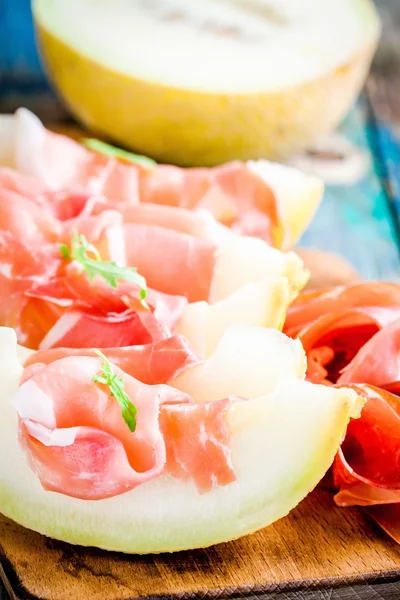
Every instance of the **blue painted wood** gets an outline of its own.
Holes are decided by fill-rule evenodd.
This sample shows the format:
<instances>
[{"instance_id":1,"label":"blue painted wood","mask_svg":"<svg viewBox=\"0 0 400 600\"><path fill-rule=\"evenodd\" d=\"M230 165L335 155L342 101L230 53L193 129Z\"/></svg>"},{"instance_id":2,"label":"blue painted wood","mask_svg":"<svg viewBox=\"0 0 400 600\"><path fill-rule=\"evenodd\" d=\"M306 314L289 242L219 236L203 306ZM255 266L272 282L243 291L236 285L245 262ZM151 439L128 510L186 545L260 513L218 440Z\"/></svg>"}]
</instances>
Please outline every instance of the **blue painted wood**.
<instances>
[{"instance_id":1,"label":"blue painted wood","mask_svg":"<svg viewBox=\"0 0 400 600\"><path fill-rule=\"evenodd\" d=\"M20 106L25 106L33 111L43 120L57 120L66 116L66 111L61 106L59 101L51 90L41 66L36 44L30 6L30 0L0 0L0 112L13 112Z\"/></svg>"},{"instance_id":2,"label":"blue painted wood","mask_svg":"<svg viewBox=\"0 0 400 600\"><path fill-rule=\"evenodd\" d=\"M3 85L10 82L20 83L25 87L31 83L37 85L46 81L42 70L35 42L33 26L30 5L30 0L0 0L0 73Z\"/></svg>"},{"instance_id":3,"label":"blue painted wood","mask_svg":"<svg viewBox=\"0 0 400 600\"><path fill-rule=\"evenodd\" d=\"M377 160L380 163L382 180L386 188L387 194L393 210L393 216L400 232L400 136L395 129L383 120L375 116L375 123L370 126L372 135L375 142L374 152Z\"/></svg>"},{"instance_id":4,"label":"blue painted wood","mask_svg":"<svg viewBox=\"0 0 400 600\"><path fill-rule=\"evenodd\" d=\"M346 120L341 129L342 133L354 143L370 154L370 166L363 180L353 186L328 186L321 208L300 242L301 246L317 247L327 251L339 253L351 262L363 278L370 280L380 279L387 280L400 280L400 266L398 228L391 205L391 199L388 195L382 171L382 159L376 151L376 135L386 135L385 140L389 139L385 132L374 133L374 124L370 124L368 108L365 100L361 100ZM393 165L400 165L400 147L395 144L389 153L394 161ZM397 190L395 194L400 207L400 195Z\"/></svg>"}]
</instances>

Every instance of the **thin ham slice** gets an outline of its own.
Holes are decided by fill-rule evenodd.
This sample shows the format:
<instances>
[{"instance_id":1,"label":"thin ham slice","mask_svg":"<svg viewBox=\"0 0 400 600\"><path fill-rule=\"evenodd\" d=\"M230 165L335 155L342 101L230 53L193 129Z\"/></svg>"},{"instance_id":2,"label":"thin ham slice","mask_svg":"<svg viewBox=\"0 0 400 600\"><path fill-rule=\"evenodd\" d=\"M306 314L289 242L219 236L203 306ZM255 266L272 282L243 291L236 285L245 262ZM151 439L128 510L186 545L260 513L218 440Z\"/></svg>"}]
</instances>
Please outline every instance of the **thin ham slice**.
<instances>
[{"instance_id":1,"label":"thin ham slice","mask_svg":"<svg viewBox=\"0 0 400 600\"><path fill-rule=\"evenodd\" d=\"M42 326L46 310L39 321L31 320L35 313L35 307L31 304L28 295L29 290L52 277L59 267L59 259L54 255L53 246L38 240L30 240L29 245L8 231L0 230L0 287L3 300L0 304L0 321L2 325L12 327L16 329L19 343L29 346L32 342L32 337L36 339L42 336Z\"/></svg>"},{"instance_id":2,"label":"thin ham slice","mask_svg":"<svg viewBox=\"0 0 400 600\"><path fill-rule=\"evenodd\" d=\"M226 485L236 480L230 457L230 435L225 418L226 411L231 401L228 398L204 404L162 406L160 417L160 425L166 445L166 471L173 476L185 480L194 480L198 489L202 493L208 491L217 485Z\"/></svg>"},{"instance_id":3,"label":"thin ham slice","mask_svg":"<svg viewBox=\"0 0 400 600\"><path fill-rule=\"evenodd\" d=\"M375 307L400 307L400 285L394 283L376 282L364 282L316 291L308 291L300 293L289 309L285 324L285 332L292 337L296 336L301 329L318 318L328 314L354 308Z\"/></svg>"},{"instance_id":4,"label":"thin ham slice","mask_svg":"<svg viewBox=\"0 0 400 600\"><path fill-rule=\"evenodd\" d=\"M48 190L42 195L42 199L46 202L47 209L60 221L66 221L80 217L95 215L110 208L110 203L104 196L82 191L75 191L67 188L59 190Z\"/></svg>"},{"instance_id":5,"label":"thin ham slice","mask_svg":"<svg viewBox=\"0 0 400 600\"><path fill-rule=\"evenodd\" d=\"M367 383L378 387L385 388L395 393L400 394L400 318L385 327L370 339L360 350L351 362L347 365L338 381L339 385L346 385L350 383Z\"/></svg>"},{"instance_id":6,"label":"thin ham slice","mask_svg":"<svg viewBox=\"0 0 400 600\"><path fill-rule=\"evenodd\" d=\"M307 379L315 383L337 383L341 372L354 358L360 350L375 334L400 317L400 286L393 284L361 283L315 292L307 292L300 294L289 309L284 328L286 335L300 338L307 353L308 361ZM355 380L349 379L345 382L350 383ZM364 382L367 380L360 379L358 381Z\"/></svg>"},{"instance_id":7,"label":"thin ham slice","mask_svg":"<svg viewBox=\"0 0 400 600\"><path fill-rule=\"evenodd\" d=\"M307 379L315 383L337 382L340 373L353 359L368 340L394 319L400 317L400 308L388 308L365 307L339 312L334 312L319 318L314 322L304 327L297 336L302 342L308 356L308 366Z\"/></svg>"},{"instance_id":8,"label":"thin ham slice","mask_svg":"<svg viewBox=\"0 0 400 600\"><path fill-rule=\"evenodd\" d=\"M76 348L105 348L149 344L170 337L170 331L159 323L153 313L149 311L138 312L128 311L118 314L99 315L76 309L67 309L61 317L49 331L39 345L40 350L65 347Z\"/></svg>"},{"instance_id":9,"label":"thin ham slice","mask_svg":"<svg viewBox=\"0 0 400 600\"><path fill-rule=\"evenodd\" d=\"M379 524L382 529L398 543L400 544L400 502L388 505L378 505L366 507L364 510Z\"/></svg>"},{"instance_id":10,"label":"thin ham slice","mask_svg":"<svg viewBox=\"0 0 400 600\"><path fill-rule=\"evenodd\" d=\"M46 191L46 186L39 181L34 177L25 175L16 170L9 167L0 166L0 188L3 190L8 190L16 193L26 198L33 200L39 204L43 204L42 196Z\"/></svg>"},{"instance_id":11,"label":"thin ham slice","mask_svg":"<svg viewBox=\"0 0 400 600\"><path fill-rule=\"evenodd\" d=\"M23 174L34 177L46 187L51 190L62 190L68 187L71 192L78 193L102 194L115 202L137 202L139 186L139 168L134 165L129 165L88 150L80 144L65 136L53 133L45 129L38 118L24 108L17 110L13 118L11 147L9 153L9 164Z\"/></svg>"},{"instance_id":12,"label":"thin ham slice","mask_svg":"<svg viewBox=\"0 0 400 600\"><path fill-rule=\"evenodd\" d=\"M43 207L22 195L16 192L0 188L0 224L1 228L25 240L30 239L35 239L51 241L55 241L59 238L61 231L61 225L49 212L43 209Z\"/></svg>"},{"instance_id":13,"label":"thin ham slice","mask_svg":"<svg viewBox=\"0 0 400 600\"><path fill-rule=\"evenodd\" d=\"M366 506L380 504L400 503L400 399L396 396L378 388L368 385L353 386L356 391L368 399L359 419L350 421L345 440L335 460L333 471L335 487L339 490L335 497L336 503L341 506L357 505Z\"/></svg>"},{"instance_id":14,"label":"thin ham slice","mask_svg":"<svg viewBox=\"0 0 400 600\"><path fill-rule=\"evenodd\" d=\"M124 223L133 223L147 225L154 225L191 235L196 238L213 243L219 244L228 239L232 235L230 230L215 220L213 216L207 210L190 210L179 207L141 202L141 203L121 206L120 211L122 215Z\"/></svg>"},{"instance_id":15,"label":"thin ham slice","mask_svg":"<svg viewBox=\"0 0 400 600\"><path fill-rule=\"evenodd\" d=\"M207 209L218 221L233 228L241 234L258 236L279 247L283 243L284 231L275 196L270 186L245 163L235 162L211 169L200 168L186 169L162 165L147 173L141 173L140 196L142 202L147 202L193 209Z\"/></svg>"},{"instance_id":16,"label":"thin ham slice","mask_svg":"<svg viewBox=\"0 0 400 600\"><path fill-rule=\"evenodd\" d=\"M130 431L123 419L120 406L107 387L93 382L93 378L101 369L101 359L86 357L67 357L56 361L42 368L20 387L12 402L20 417L20 441L28 457L31 467L36 473L45 489L88 500L97 500L121 494L162 473L166 459L165 443L159 427L159 409L162 402L189 402L188 396L166 386L148 386L139 382L116 367L114 372L123 379L125 391L138 410L136 418L137 425L134 434Z\"/></svg>"},{"instance_id":17,"label":"thin ham slice","mask_svg":"<svg viewBox=\"0 0 400 600\"><path fill-rule=\"evenodd\" d=\"M136 312L140 312L142 319L148 319L147 313L148 309L144 308L140 298L140 290L136 284L125 282L119 282L117 288L113 288L102 278L96 275L91 282L79 263L72 261L58 271L57 275L46 282L35 286L27 292L30 297L40 299L56 306L90 309L99 312L105 316L111 313L124 313L129 309ZM164 294L148 288L146 299L147 305L160 325L172 330L181 318L188 301L182 296Z\"/></svg>"},{"instance_id":18,"label":"thin ham slice","mask_svg":"<svg viewBox=\"0 0 400 600\"><path fill-rule=\"evenodd\" d=\"M192 236L154 225L132 224L125 224L121 230L113 228L117 236L123 236L125 241L126 265L135 267L141 275L145 277L149 287L167 294L173 294L186 297L191 302L208 299L214 270L216 246L212 243L197 239Z\"/></svg>"},{"instance_id":19,"label":"thin ham slice","mask_svg":"<svg viewBox=\"0 0 400 600\"><path fill-rule=\"evenodd\" d=\"M102 351L109 360L125 372L143 383L153 385L167 383L188 368L198 365L200 361L190 348L185 338L179 334L151 344L114 348L104 348ZM48 364L67 356L96 356L93 348L86 349L82 348L55 348L48 350L42 350L31 355L25 363L24 378L29 378L31 371L26 374L27 369L37 368L37 364L44 365Z\"/></svg>"},{"instance_id":20,"label":"thin ham slice","mask_svg":"<svg viewBox=\"0 0 400 600\"><path fill-rule=\"evenodd\" d=\"M71 356L57 359L49 364L33 363L26 369L29 373L11 402L19 414L19 438L30 465L45 489L85 500L98 500L121 494L165 472L173 476L194 482L201 493L217 485L227 485L235 480L230 454L230 436L225 417L226 411L232 400L223 400L196 406L186 394L166 385L144 385L114 365L114 372L124 381L124 390L137 408L135 433L131 432L124 421L118 401L103 384L92 382L101 369L101 359L83 356Z\"/></svg>"},{"instance_id":21,"label":"thin ham slice","mask_svg":"<svg viewBox=\"0 0 400 600\"><path fill-rule=\"evenodd\" d=\"M77 233L84 236L90 243L95 243L105 235L107 235L107 228L122 225L122 215L116 210L105 210L98 215L81 215L64 221L62 225L62 230L60 235L60 239L69 246L71 242L72 237Z\"/></svg>"}]
</instances>

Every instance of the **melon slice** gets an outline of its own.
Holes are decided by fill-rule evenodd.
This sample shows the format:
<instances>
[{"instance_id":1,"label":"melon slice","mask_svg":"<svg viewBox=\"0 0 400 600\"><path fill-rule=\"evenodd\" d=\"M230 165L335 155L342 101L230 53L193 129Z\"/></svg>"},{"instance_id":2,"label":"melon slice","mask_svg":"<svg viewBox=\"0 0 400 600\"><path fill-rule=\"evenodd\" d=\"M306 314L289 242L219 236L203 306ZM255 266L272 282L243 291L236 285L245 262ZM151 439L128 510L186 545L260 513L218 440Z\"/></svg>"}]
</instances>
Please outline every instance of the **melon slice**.
<instances>
[{"instance_id":1,"label":"melon slice","mask_svg":"<svg viewBox=\"0 0 400 600\"><path fill-rule=\"evenodd\" d=\"M286 377L304 379L307 366L306 356L300 341L289 338L278 330L254 326L232 325L222 337L215 351L207 361L197 366L190 368L169 383L171 385L188 394L197 402L208 402L231 396L249 399L258 397L273 391L278 383Z\"/></svg>"},{"instance_id":2,"label":"melon slice","mask_svg":"<svg viewBox=\"0 0 400 600\"><path fill-rule=\"evenodd\" d=\"M225 299L214 304L209 304L203 301L188 304L174 332L185 336L194 352L201 358L208 358L213 353L224 334L231 325L251 325L275 329L281 329L284 321L291 294L287 278L270 276L257 283L248 283Z\"/></svg>"},{"instance_id":3,"label":"melon slice","mask_svg":"<svg viewBox=\"0 0 400 600\"><path fill-rule=\"evenodd\" d=\"M321 201L324 191L324 186L321 179L307 175L300 170L277 163L273 163L265 160L249 161L248 165L252 171L262 178L270 187L274 193L281 216L287 233L280 249L285 250L292 248L310 223Z\"/></svg>"},{"instance_id":4,"label":"melon slice","mask_svg":"<svg viewBox=\"0 0 400 600\"><path fill-rule=\"evenodd\" d=\"M17 388L21 370L16 353L16 338L12 331L2 328L0 332L0 375L2 382L0 397L0 512L22 525L49 536L72 543L132 553L166 552L206 546L236 538L266 526L289 512L319 481L330 466L343 437L349 418L358 416L363 402L353 391L317 386L288 377L271 394L253 400L238 402L229 408L226 417L231 434L232 458L237 480L233 483L200 495L193 484L162 475L120 496L98 501L84 501L44 490L29 467L17 440L17 416L10 404L10 397Z\"/></svg>"},{"instance_id":5,"label":"melon slice","mask_svg":"<svg viewBox=\"0 0 400 600\"><path fill-rule=\"evenodd\" d=\"M161 161L187 165L222 163L232 159L281 158L303 149L319 135L333 129L346 113L364 81L378 40L380 28L377 13L371 0L213 0L45 0L33 0L33 9L44 59L50 74L71 110L83 122L96 131Z\"/></svg>"},{"instance_id":6,"label":"melon slice","mask_svg":"<svg viewBox=\"0 0 400 600\"><path fill-rule=\"evenodd\" d=\"M209 298L211 304L225 299L231 294L235 292L248 283L256 283L262 281L267 276L284 276L288 279L292 294L292 299L302 289L308 280L309 274L304 268L302 260L293 252L284 253L271 247L262 240L255 238L235 235L229 240L223 243L217 250L216 260Z\"/></svg>"}]
</instances>

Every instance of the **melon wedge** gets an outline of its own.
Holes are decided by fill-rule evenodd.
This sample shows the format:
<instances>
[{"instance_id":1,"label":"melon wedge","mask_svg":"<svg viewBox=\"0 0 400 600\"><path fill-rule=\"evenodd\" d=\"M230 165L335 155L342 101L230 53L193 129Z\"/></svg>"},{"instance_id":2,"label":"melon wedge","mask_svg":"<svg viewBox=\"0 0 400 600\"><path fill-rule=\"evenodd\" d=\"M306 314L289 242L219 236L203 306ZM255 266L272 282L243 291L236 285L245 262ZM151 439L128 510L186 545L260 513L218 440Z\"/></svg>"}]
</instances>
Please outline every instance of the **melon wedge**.
<instances>
[{"instance_id":1,"label":"melon wedge","mask_svg":"<svg viewBox=\"0 0 400 600\"><path fill-rule=\"evenodd\" d=\"M262 240L256 238L234 235L217 249L216 261L214 269L214 274L211 286L209 300L212 304L225 299L230 295L249 283L256 283L262 281L267 276L274 276L287 277L293 299L306 283L310 274L305 269L302 260L293 252L284 253L271 247Z\"/></svg>"},{"instance_id":2,"label":"melon wedge","mask_svg":"<svg viewBox=\"0 0 400 600\"><path fill-rule=\"evenodd\" d=\"M187 304L184 313L174 332L185 336L194 352L201 358L207 358L213 353L224 334L230 326L236 324L257 326L275 329L281 329L283 325L291 295L287 278L270 276L257 283L248 283L225 299L214 304L209 304L203 301Z\"/></svg>"},{"instance_id":3,"label":"melon wedge","mask_svg":"<svg viewBox=\"0 0 400 600\"><path fill-rule=\"evenodd\" d=\"M321 179L307 175L300 170L277 163L270 162L265 160L249 161L248 165L252 171L262 178L270 187L274 193L281 216L287 233L280 249L287 250L294 246L310 223L322 199L324 191L324 186Z\"/></svg>"},{"instance_id":4,"label":"melon wedge","mask_svg":"<svg viewBox=\"0 0 400 600\"><path fill-rule=\"evenodd\" d=\"M353 391L317 386L288 377L271 394L252 400L239 402L231 406L226 415L232 438L232 459L238 481L200 495L193 485L162 475L125 494L109 499L90 502L43 490L36 476L30 469L17 441L17 416L10 404L10 397L17 388L20 371L16 350L16 338L12 331L2 328L0 332L0 374L2 382L0 401L0 512L20 524L46 535L68 542L130 553L166 552L207 546L239 537L266 526L287 513L312 490L328 469L341 442L349 419L359 415L363 402Z\"/></svg>"},{"instance_id":5,"label":"melon wedge","mask_svg":"<svg viewBox=\"0 0 400 600\"><path fill-rule=\"evenodd\" d=\"M343 117L363 84L378 40L380 28L377 13L371 0L253 0L169 0L150 2L138 0L33 0L33 10L43 57L49 73L67 104L79 120L98 132L161 161L186 165L217 164L234 159L283 158L306 147L319 135L333 129Z\"/></svg>"},{"instance_id":6,"label":"melon wedge","mask_svg":"<svg viewBox=\"0 0 400 600\"><path fill-rule=\"evenodd\" d=\"M171 385L188 394L197 402L201 403L208 402L231 396L249 399L258 397L273 391L279 382L287 377L304 379L307 366L306 356L300 341L288 337L277 330L254 326L232 325L224 334L210 358L204 363L186 370L175 379L170 382Z\"/></svg>"}]
</instances>

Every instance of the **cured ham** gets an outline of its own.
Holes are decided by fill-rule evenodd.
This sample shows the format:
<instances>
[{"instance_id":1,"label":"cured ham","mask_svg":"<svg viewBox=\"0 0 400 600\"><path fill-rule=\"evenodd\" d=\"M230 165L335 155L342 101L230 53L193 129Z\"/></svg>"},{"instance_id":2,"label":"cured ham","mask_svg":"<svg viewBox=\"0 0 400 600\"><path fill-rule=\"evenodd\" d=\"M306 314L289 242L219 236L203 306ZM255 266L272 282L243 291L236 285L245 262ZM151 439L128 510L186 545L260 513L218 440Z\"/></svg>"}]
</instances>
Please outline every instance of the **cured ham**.
<instances>
[{"instance_id":1,"label":"cured ham","mask_svg":"<svg viewBox=\"0 0 400 600\"><path fill-rule=\"evenodd\" d=\"M209 212L216 220L242 234L260 237L275 246L286 248L294 243L319 203L323 192L321 182L287 167L277 167L265 161L235 162L213 168L183 169L166 165L145 166L139 162L133 163L116 152L92 151L63 136L47 131L36 117L24 109L19 109L14 116L2 116L3 137L0 158L4 164L15 168L25 175L32 176L50 190L61 191L67 188L75 194L86 193L106 196L108 200L121 206L142 202L193 210L202 209ZM301 210L297 201L300 195L304 197Z\"/></svg>"},{"instance_id":2,"label":"cured ham","mask_svg":"<svg viewBox=\"0 0 400 600\"><path fill-rule=\"evenodd\" d=\"M123 164L115 159L110 159L100 154L89 151L80 144L64 136L53 133L45 129L38 118L24 108L17 110L9 125L9 144L7 150L4 154L3 163L18 170L21 174L34 177L50 190L61 190L68 187L76 192L87 192L91 194L104 194L116 202L138 202L139 175L137 166Z\"/></svg>"},{"instance_id":3,"label":"cured ham","mask_svg":"<svg viewBox=\"0 0 400 600\"><path fill-rule=\"evenodd\" d=\"M164 293L184 296L191 302L208 299L214 270L216 246L212 243L197 239L191 236L154 225L128 224L123 226L121 233L125 241L126 262L127 266L134 266L146 279L149 286Z\"/></svg>"},{"instance_id":4,"label":"cured ham","mask_svg":"<svg viewBox=\"0 0 400 600\"><path fill-rule=\"evenodd\" d=\"M75 348L90 348L94 346L100 348L147 344L164 339L170 336L169 330L158 323L153 313L146 311L141 313L130 311L118 314L105 316L93 314L82 310L70 309L65 311L61 317L48 332L39 345L40 350L46 350L52 348L68 347Z\"/></svg>"},{"instance_id":5,"label":"cured ham","mask_svg":"<svg viewBox=\"0 0 400 600\"><path fill-rule=\"evenodd\" d=\"M122 224L122 216L117 210L105 210L97 215L80 215L74 218L69 219L63 222L61 235L59 237L60 241L69 244L72 238L76 232L83 236L91 243L95 243L100 240L102 236L107 235L107 230L111 227L116 227Z\"/></svg>"},{"instance_id":6,"label":"cured ham","mask_svg":"<svg viewBox=\"0 0 400 600\"><path fill-rule=\"evenodd\" d=\"M399 518L400 494L400 399L400 376L399 365L400 339L400 285L387 283L360 283L354 285L315 292L305 292L296 299L289 310L285 325L285 331L303 342L308 361L307 377L310 381L324 383L328 385L351 386L368 400L359 419L350 423L343 443L335 459L333 467L333 479L336 490L335 501L340 506L360 505L395 539L400 542Z\"/></svg>"},{"instance_id":7,"label":"cured ham","mask_svg":"<svg viewBox=\"0 0 400 600\"><path fill-rule=\"evenodd\" d=\"M307 292L300 294L289 309L284 328L286 334L300 338L308 355L308 379L316 383L340 383L369 382L365 379L339 378L341 371L349 365L363 346L381 330L400 317L400 286L393 284L360 283L345 287L336 288L319 292Z\"/></svg>"},{"instance_id":8,"label":"cured ham","mask_svg":"<svg viewBox=\"0 0 400 600\"><path fill-rule=\"evenodd\" d=\"M366 507L364 510L379 524L382 529L398 543L400 544L400 502L388 505L378 505Z\"/></svg>"},{"instance_id":9,"label":"cured ham","mask_svg":"<svg viewBox=\"0 0 400 600\"><path fill-rule=\"evenodd\" d=\"M25 198L28 198L40 205L44 203L43 195L46 191L47 187L34 177L24 175L12 168L3 166L0 166L0 190L7 190L16 193Z\"/></svg>"},{"instance_id":10,"label":"cured ham","mask_svg":"<svg viewBox=\"0 0 400 600\"><path fill-rule=\"evenodd\" d=\"M142 175L141 184L141 201L176 206L209 210L218 221L235 229L243 235L256 235L277 246L282 245L281 232L282 228L275 196L270 186L244 163L235 162L211 169L198 168L182 170L176 167L162 166Z\"/></svg>"},{"instance_id":11,"label":"cured ham","mask_svg":"<svg viewBox=\"0 0 400 600\"><path fill-rule=\"evenodd\" d=\"M194 237L212 243L219 244L231 238L231 233L229 229L218 223L208 211L200 209L198 210L189 210L181 207L169 206L147 203L140 203L122 206L120 210L124 223L133 223L147 225L154 225L182 233L188 234Z\"/></svg>"},{"instance_id":12,"label":"cured ham","mask_svg":"<svg viewBox=\"0 0 400 600\"><path fill-rule=\"evenodd\" d=\"M339 312L350 309L369 307L378 307L387 308L400 306L400 288L399 284L380 282L364 282L322 290L301 292L293 302L288 312L285 325L285 331L292 337L308 324L313 322L318 318L334 312Z\"/></svg>"},{"instance_id":13,"label":"cured ham","mask_svg":"<svg viewBox=\"0 0 400 600\"><path fill-rule=\"evenodd\" d=\"M189 396L166 385L145 385L114 365L113 370L123 384L125 391L136 406L136 425L133 433L128 428L116 399L102 382L96 382L96 376L103 366L100 358L74 354L61 358L59 354L46 364L41 360L45 353L40 353L39 362L31 362L27 376L12 400L19 416L19 437L32 469L36 472L44 489L87 500L98 500L121 494L165 472L179 478L194 480L200 492L204 492L218 485L226 485L236 480L230 457L230 436L225 415L231 401L227 400L201 405L192 405Z\"/></svg>"},{"instance_id":14,"label":"cured ham","mask_svg":"<svg viewBox=\"0 0 400 600\"><path fill-rule=\"evenodd\" d=\"M37 307L35 302L29 302L28 292L39 283L54 275L59 265L59 259L54 255L52 246L39 241L24 242L8 231L0 230L0 287L3 300L0 304L0 321L4 325L16 328L20 342L29 345L41 335L38 331L42 332L44 313ZM40 317L32 320L34 316ZM53 318L58 318L55 314Z\"/></svg>"},{"instance_id":15,"label":"cured ham","mask_svg":"<svg viewBox=\"0 0 400 600\"><path fill-rule=\"evenodd\" d=\"M137 426L134 436L124 422L118 402L109 394L109 390L101 384L94 383L93 379L102 367L100 358L80 357L66 357L43 367L21 386L12 401L20 416L20 439L32 467L38 474L45 489L85 499L99 499L120 494L160 474L164 467L166 459L165 444L158 423L159 408L162 402L188 401L186 396L164 386L148 386L140 383L116 367L115 372L123 380L126 392L133 399L137 408Z\"/></svg>"},{"instance_id":16,"label":"cured ham","mask_svg":"<svg viewBox=\"0 0 400 600\"><path fill-rule=\"evenodd\" d=\"M0 224L1 228L21 238L28 239L42 239L45 241L54 241L59 238L61 231L61 226L52 216L49 212L44 211L42 207L18 193L0 187Z\"/></svg>"},{"instance_id":17,"label":"cured ham","mask_svg":"<svg viewBox=\"0 0 400 600\"><path fill-rule=\"evenodd\" d=\"M353 359L344 369L337 383L344 386L350 383L366 383L383 388L400 395L400 317L373 336L359 351Z\"/></svg>"},{"instance_id":18,"label":"cured ham","mask_svg":"<svg viewBox=\"0 0 400 600\"><path fill-rule=\"evenodd\" d=\"M195 480L196 485L200 492L204 493L217 486L225 485L234 482L236 478L230 456L230 435L225 416L230 403L229 399L225 399L205 404L199 404L167 406L162 407L160 418L160 426L163 433L166 446L166 472L174 477L186 480Z\"/></svg>"},{"instance_id":19,"label":"cured ham","mask_svg":"<svg viewBox=\"0 0 400 600\"><path fill-rule=\"evenodd\" d=\"M188 368L198 365L200 361L189 346L185 338L180 335L176 335L151 344L108 348L103 348L103 354L115 365L131 376L145 384L153 385L167 383L179 375ZM25 372L36 365L45 365L68 356L96 356L94 348L55 348L39 351L31 355L25 362Z\"/></svg>"},{"instance_id":20,"label":"cured ham","mask_svg":"<svg viewBox=\"0 0 400 600\"><path fill-rule=\"evenodd\" d=\"M353 387L368 400L363 409L361 418L349 424L345 440L337 456L333 467L334 483L338 491L335 497L336 503L341 506L359 505L363 506L386 505L400 505L400 472L399 468L400 452L400 400L397 396L369 385L361 385ZM396 513L396 508L386 511L382 508L377 514L388 523L392 520L389 515Z\"/></svg>"}]
</instances>

